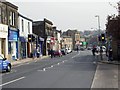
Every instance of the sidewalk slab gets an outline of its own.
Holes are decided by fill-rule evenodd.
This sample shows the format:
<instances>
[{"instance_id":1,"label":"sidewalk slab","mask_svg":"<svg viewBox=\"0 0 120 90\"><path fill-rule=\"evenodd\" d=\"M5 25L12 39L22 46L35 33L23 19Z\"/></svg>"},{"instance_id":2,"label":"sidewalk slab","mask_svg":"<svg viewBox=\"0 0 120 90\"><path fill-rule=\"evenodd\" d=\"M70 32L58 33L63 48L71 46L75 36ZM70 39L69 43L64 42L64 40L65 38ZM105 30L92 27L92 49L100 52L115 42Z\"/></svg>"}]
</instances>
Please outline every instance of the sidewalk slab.
<instances>
[{"instance_id":1,"label":"sidewalk slab","mask_svg":"<svg viewBox=\"0 0 120 90\"><path fill-rule=\"evenodd\" d=\"M102 63L98 63L97 69L95 74L91 88L108 88L117 89L118 87L118 65L108 64Z\"/></svg>"}]
</instances>

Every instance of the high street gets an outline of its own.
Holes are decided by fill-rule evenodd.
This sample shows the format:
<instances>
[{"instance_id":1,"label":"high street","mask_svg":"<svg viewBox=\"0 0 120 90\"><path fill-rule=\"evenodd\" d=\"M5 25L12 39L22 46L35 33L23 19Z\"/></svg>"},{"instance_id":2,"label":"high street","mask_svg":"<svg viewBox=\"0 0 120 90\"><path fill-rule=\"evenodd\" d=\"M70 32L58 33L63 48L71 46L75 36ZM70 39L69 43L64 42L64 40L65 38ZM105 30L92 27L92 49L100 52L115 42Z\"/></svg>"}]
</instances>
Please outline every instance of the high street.
<instances>
[{"instance_id":1,"label":"high street","mask_svg":"<svg viewBox=\"0 0 120 90\"><path fill-rule=\"evenodd\" d=\"M29 62L31 63L26 63L20 66L14 67L13 67L11 72L9 73L3 73L2 78L2 85L1 83L2 88L90 88L92 84L93 80L96 70L97 65L96 60L93 56L92 57L91 51L85 50L86 51L74 52L73 52L65 56L61 57L49 58L37 61Z\"/></svg>"}]
</instances>

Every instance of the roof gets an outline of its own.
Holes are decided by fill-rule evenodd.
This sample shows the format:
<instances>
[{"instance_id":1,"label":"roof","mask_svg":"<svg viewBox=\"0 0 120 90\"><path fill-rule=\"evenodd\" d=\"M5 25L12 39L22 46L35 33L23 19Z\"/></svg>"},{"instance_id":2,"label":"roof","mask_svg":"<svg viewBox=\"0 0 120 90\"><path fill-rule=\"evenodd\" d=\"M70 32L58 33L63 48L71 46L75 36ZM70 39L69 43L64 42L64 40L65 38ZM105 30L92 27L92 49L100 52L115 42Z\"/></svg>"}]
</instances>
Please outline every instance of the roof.
<instances>
[{"instance_id":1,"label":"roof","mask_svg":"<svg viewBox=\"0 0 120 90\"><path fill-rule=\"evenodd\" d=\"M21 17L26 19L32 22L33 22L33 20L29 18L22 15L23 14L18 13L18 16L22 16Z\"/></svg>"}]
</instances>

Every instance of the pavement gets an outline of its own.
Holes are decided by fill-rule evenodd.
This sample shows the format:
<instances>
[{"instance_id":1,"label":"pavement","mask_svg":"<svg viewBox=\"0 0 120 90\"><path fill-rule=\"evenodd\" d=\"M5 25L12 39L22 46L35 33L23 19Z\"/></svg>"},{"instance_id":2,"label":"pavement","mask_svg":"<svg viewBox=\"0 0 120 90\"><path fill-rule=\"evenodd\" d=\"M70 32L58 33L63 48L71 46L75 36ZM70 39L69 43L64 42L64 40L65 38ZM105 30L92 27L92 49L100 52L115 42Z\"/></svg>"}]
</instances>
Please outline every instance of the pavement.
<instances>
[{"instance_id":1,"label":"pavement","mask_svg":"<svg viewBox=\"0 0 120 90\"><path fill-rule=\"evenodd\" d=\"M27 58L19 60L15 61L17 60L12 60L10 61L12 66L13 66L25 63L30 62L37 60L41 60L49 57L50 56L42 56L39 58L33 58L35 59L31 58Z\"/></svg>"},{"instance_id":2,"label":"pavement","mask_svg":"<svg viewBox=\"0 0 120 90\"><path fill-rule=\"evenodd\" d=\"M113 90L120 90L120 86L119 88L120 84L120 80L119 75L120 74L119 69L120 62L114 60L112 61L108 61L106 56L104 54L103 56L103 60L100 60L100 58L97 59L99 59L98 64L95 75L93 81L91 88L94 89L94 88L98 88L102 90L104 87L104 89Z\"/></svg>"}]
</instances>

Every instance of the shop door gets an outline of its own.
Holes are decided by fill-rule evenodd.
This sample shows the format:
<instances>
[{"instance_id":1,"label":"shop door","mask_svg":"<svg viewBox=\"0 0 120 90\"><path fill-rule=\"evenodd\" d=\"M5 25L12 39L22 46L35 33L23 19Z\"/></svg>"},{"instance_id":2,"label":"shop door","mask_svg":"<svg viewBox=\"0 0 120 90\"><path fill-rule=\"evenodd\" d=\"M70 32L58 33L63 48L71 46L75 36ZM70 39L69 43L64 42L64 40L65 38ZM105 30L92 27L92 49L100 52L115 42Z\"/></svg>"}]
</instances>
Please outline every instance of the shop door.
<instances>
[{"instance_id":1,"label":"shop door","mask_svg":"<svg viewBox=\"0 0 120 90\"><path fill-rule=\"evenodd\" d=\"M1 54L5 56L5 48L6 44L5 43L5 39L2 39L1 46Z\"/></svg>"}]
</instances>

